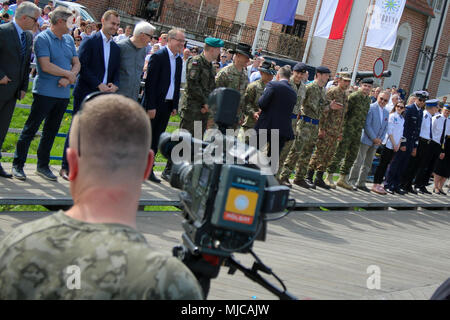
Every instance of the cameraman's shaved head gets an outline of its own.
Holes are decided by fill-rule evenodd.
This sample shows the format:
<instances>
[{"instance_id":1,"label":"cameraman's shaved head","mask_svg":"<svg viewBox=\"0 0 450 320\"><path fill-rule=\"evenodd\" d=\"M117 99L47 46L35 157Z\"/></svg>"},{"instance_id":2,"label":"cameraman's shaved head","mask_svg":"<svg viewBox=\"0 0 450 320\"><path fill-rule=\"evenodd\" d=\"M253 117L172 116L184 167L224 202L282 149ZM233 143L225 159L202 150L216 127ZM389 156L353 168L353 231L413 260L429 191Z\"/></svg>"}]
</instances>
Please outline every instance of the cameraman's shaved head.
<instances>
[{"instance_id":1,"label":"cameraman's shaved head","mask_svg":"<svg viewBox=\"0 0 450 320\"><path fill-rule=\"evenodd\" d=\"M70 139L70 147L77 150L80 145L79 156L79 175L83 176L87 175L90 179L97 179L111 181L126 179L142 179L147 163L149 150L151 143L151 135L150 122L142 107L136 102L123 96L115 94L105 94L94 98L85 103L81 112L76 116ZM78 135L80 131L80 142L78 145Z\"/></svg>"}]
</instances>

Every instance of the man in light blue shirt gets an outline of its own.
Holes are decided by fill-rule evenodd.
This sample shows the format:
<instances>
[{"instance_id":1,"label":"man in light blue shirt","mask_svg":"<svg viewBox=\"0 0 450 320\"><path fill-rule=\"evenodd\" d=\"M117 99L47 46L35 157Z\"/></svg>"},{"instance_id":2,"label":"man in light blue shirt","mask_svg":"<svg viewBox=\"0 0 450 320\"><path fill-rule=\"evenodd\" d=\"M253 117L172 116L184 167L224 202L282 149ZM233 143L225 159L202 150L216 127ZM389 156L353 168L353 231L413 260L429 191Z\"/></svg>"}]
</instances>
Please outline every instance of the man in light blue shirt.
<instances>
[{"instance_id":1,"label":"man in light blue shirt","mask_svg":"<svg viewBox=\"0 0 450 320\"><path fill-rule=\"evenodd\" d=\"M38 74L34 81L32 93L34 98L29 115L16 147L13 164L13 176L21 181L27 179L23 170L30 144L41 124L45 120L43 131L37 153L38 159L36 173L47 180L56 181L56 177L49 168L50 154L51 149L70 98L70 84L75 83L76 77L80 69L80 64L72 37L68 34L72 27L72 12L66 8L61 6L52 13L51 20L51 27L38 35L35 40L34 52L37 58L37 68Z\"/></svg>"}]
</instances>

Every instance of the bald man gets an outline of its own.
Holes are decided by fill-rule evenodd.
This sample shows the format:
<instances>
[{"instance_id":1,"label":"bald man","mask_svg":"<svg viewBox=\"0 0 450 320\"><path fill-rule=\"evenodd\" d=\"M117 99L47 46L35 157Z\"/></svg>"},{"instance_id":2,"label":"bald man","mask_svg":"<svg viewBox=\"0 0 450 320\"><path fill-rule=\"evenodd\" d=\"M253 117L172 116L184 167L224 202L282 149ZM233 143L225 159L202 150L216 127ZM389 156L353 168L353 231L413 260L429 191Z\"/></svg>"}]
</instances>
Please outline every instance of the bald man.
<instances>
[{"instance_id":1,"label":"bald man","mask_svg":"<svg viewBox=\"0 0 450 320\"><path fill-rule=\"evenodd\" d=\"M196 279L189 269L176 258L158 253L149 247L143 235L136 230L136 214L143 181L147 179L153 164L154 154L149 148L151 142L150 125L147 115L139 104L128 98L114 94L104 94L86 102L83 107L83 111L74 117L67 157L69 168L70 191L75 205L66 212L60 211L50 216L19 226L0 243L0 299L195 299L202 299L202 291ZM76 273L80 278L77 285Z\"/></svg>"}]
</instances>

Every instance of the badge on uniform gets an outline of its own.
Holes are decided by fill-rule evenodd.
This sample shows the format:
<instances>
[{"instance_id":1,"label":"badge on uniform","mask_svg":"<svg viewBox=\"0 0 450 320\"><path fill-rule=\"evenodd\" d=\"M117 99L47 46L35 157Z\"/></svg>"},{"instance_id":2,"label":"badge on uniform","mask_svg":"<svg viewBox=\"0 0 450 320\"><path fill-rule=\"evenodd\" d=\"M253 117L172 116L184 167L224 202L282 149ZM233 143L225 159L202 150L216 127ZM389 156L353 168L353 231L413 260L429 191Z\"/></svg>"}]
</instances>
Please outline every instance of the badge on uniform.
<instances>
[{"instance_id":1,"label":"badge on uniform","mask_svg":"<svg viewBox=\"0 0 450 320\"><path fill-rule=\"evenodd\" d=\"M427 119L428 117L427 113L424 118Z\"/></svg>"}]
</instances>

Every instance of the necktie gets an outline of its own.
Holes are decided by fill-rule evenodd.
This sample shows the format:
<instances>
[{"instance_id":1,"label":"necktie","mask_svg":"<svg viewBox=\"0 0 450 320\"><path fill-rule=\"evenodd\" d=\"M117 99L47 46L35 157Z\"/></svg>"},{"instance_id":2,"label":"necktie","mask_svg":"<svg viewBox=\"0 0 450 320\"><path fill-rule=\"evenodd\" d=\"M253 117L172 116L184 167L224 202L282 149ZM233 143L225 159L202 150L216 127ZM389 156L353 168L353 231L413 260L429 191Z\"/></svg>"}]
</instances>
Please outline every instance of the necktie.
<instances>
[{"instance_id":1,"label":"necktie","mask_svg":"<svg viewBox=\"0 0 450 320\"><path fill-rule=\"evenodd\" d=\"M26 36L25 32L22 32L21 37L21 56L24 57L26 52Z\"/></svg>"},{"instance_id":2,"label":"necktie","mask_svg":"<svg viewBox=\"0 0 450 320\"><path fill-rule=\"evenodd\" d=\"M432 133L432 119L430 116L430 140L434 139L433 138Z\"/></svg>"},{"instance_id":3,"label":"necktie","mask_svg":"<svg viewBox=\"0 0 450 320\"><path fill-rule=\"evenodd\" d=\"M444 139L446 131L446 125L447 119L445 119L444 122L443 131L441 137L440 142L441 146L444 142Z\"/></svg>"}]
</instances>

